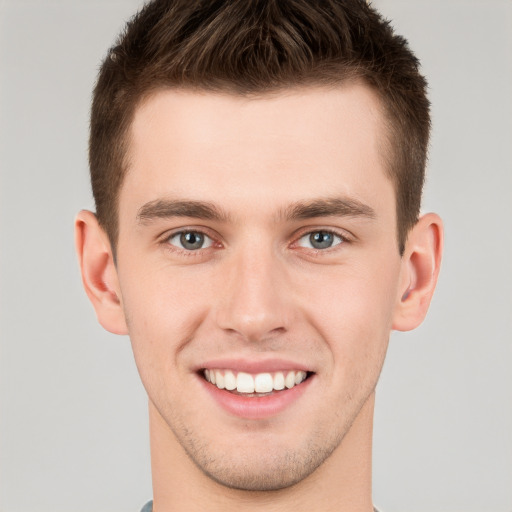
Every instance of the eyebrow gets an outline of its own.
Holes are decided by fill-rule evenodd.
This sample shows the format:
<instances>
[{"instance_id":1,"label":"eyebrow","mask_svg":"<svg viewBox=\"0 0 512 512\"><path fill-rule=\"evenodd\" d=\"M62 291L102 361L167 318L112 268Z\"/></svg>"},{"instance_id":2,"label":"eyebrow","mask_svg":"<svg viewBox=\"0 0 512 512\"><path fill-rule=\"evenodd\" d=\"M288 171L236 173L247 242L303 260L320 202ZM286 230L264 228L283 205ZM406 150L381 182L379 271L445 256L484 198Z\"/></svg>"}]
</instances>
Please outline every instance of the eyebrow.
<instances>
[{"instance_id":1,"label":"eyebrow","mask_svg":"<svg viewBox=\"0 0 512 512\"><path fill-rule=\"evenodd\" d=\"M356 199L344 198L322 198L304 202L296 202L286 208L281 215L288 220L297 220L321 217L337 216L344 217L359 217L373 219L377 216L374 209L367 205Z\"/></svg>"},{"instance_id":2,"label":"eyebrow","mask_svg":"<svg viewBox=\"0 0 512 512\"><path fill-rule=\"evenodd\" d=\"M339 216L344 217L360 217L374 219L376 214L374 209L356 199L342 198L321 198L305 202L301 201L293 203L280 212L277 216L289 220L301 220L319 217ZM228 214L220 209L212 203L203 201L187 200L157 199L144 204L137 213L137 221L142 224L147 224L157 219L176 217L186 217L225 222L230 218Z\"/></svg>"},{"instance_id":3,"label":"eyebrow","mask_svg":"<svg viewBox=\"0 0 512 512\"><path fill-rule=\"evenodd\" d=\"M146 224L157 219L176 217L189 217L208 220L226 221L228 217L226 213L218 209L214 204L207 202L191 200L158 199L142 205L137 214L137 219L139 223Z\"/></svg>"}]
</instances>

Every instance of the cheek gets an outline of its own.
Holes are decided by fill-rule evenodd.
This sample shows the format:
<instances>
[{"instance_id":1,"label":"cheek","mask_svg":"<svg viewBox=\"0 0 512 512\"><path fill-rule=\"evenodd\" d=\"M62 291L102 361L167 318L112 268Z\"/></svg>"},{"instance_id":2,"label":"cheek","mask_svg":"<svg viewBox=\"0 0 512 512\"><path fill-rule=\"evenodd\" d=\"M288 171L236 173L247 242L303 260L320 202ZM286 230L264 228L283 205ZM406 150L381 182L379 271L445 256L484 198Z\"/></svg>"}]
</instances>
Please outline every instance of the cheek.
<instances>
[{"instance_id":1,"label":"cheek","mask_svg":"<svg viewBox=\"0 0 512 512\"><path fill-rule=\"evenodd\" d=\"M155 261L135 261L124 273L120 273L122 288L123 306L127 316L127 321L131 327L129 333L138 336L145 333L151 333L155 335L159 332L167 337L180 331L185 338L191 326L205 312L201 310L204 297L209 295L209 280L207 272L196 269L193 273L188 267L178 268L162 262L160 257Z\"/></svg>"},{"instance_id":2,"label":"cheek","mask_svg":"<svg viewBox=\"0 0 512 512\"><path fill-rule=\"evenodd\" d=\"M399 264L369 265L362 261L360 265L349 268L341 268L323 280L325 285L321 291L317 288L309 291L309 308L311 321L316 329L329 344L336 363L348 369L360 370L372 361L381 361L384 357L392 324L399 269Z\"/></svg>"},{"instance_id":3,"label":"cheek","mask_svg":"<svg viewBox=\"0 0 512 512\"><path fill-rule=\"evenodd\" d=\"M146 272L143 279L127 279L123 281L122 292L124 310L137 367L146 386L153 380L166 376L172 377L176 375L176 360L182 348L188 343L207 314L205 305L208 301L208 294L204 287L197 286L200 279L192 279L165 271L150 274Z\"/></svg>"}]
</instances>

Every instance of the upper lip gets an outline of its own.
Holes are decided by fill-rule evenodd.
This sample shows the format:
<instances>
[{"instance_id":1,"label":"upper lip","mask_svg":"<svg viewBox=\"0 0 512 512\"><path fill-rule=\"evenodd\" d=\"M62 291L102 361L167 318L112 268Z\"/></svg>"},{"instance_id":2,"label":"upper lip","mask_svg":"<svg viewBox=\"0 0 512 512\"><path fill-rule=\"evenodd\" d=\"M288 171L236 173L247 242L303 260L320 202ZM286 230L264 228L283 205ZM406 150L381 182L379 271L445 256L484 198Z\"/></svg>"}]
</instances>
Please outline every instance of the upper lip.
<instances>
[{"instance_id":1,"label":"upper lip","mask_svg":"<svg viewBox=\"0 0 512 512\"><path fill-rule=\"evenodd\" d=\"M226 369L253 374L282 371L301 370L307 372L313 371L309 366L292 360L276 358L259 360L244 358L220 358L206 361L196 367L196 371L207 369Z\"/></svg>"}]
</instances>

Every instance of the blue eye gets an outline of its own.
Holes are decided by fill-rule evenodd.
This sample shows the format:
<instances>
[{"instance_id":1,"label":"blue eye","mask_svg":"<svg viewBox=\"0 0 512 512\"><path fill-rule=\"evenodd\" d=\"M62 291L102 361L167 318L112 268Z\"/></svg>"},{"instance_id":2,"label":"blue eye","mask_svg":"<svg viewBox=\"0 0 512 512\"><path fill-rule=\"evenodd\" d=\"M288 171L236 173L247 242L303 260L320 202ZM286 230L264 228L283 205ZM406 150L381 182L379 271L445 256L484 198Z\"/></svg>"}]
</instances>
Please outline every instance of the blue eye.
<instances>
[{"instance_id":1,"label":"blue eye","mask_svg":"<svg viewBox=\"0 0 512 512\"><path fill-rule=\"evenodd\" d=\"M310 248L319 250L326 249L336 246L343 242L342 237L331 232L327 231L320 230L309 233L301 237L298 242L298 245L302 247Z\"/></svg>"},{"instance_id":2,"label":"blue eye","mask_svg":"<svg viewBox=\"0 0 512 512\"><path fill-rule=\"evenodd\" d=\"M203 233L195 231L182 231L175 234L168 238L168 243L182 249L189 251L195 251L200 249L204 249L212 246L213 240L209 237Z\"/></svg>"}]
</instances>

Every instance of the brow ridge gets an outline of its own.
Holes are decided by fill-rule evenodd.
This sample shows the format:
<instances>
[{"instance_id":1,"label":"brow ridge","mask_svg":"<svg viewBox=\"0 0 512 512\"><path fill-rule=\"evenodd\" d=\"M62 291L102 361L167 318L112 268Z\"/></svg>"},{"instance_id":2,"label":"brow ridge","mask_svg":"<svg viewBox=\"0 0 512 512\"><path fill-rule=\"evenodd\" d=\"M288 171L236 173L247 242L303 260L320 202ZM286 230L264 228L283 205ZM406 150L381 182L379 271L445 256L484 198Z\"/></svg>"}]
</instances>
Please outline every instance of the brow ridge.
<instances>
[{"instance_id":1,"label":"brow ridge","mask_svg":"<svg viewBox=\"0 0 512 512\"><path fill-rule=\"evenodd\" d=\"M289 206L282 212L282 216L289 220L301 220L318 217L328 217L332 216L351 217L360 217L372 219L376 218L376 213L374 209L368 205L356 199L350 198L335 198L321 198L305 202L301 201L295 203Z\"/></svg>"},{"instance_id":2,"label":"brow ridge","mask_svg":"<svg viewBox=\"0 0 512 512\"><path fill-rule=\"evenodd\" d=\"M350 198L321 198L308 201L300 201L293 203L280 211L278 216L287 220L301 220L319 217L339 216L344 217L360 217L372 219L376 217L375 210L359 200ZM229 218L228 214L212 203L204 201L190 200L157 199L144 204L137 213L137 220L142 224L146 224L158 219L174 217L188 217L208 220L225 221Z\"/></svg>"},{"instance_id":3,"label":"brow ridge","mask_svg":"<svg viewBox=\"0 0 512 512\"><path fill-rule=\"evenodd\" d=\"M210 220L222 221L226 220L228 216L212 203L203 201L191 200L157 199L144 204L137 213L137 218L138 222L145 224L158 219L174 217L189 217Z\"/></svg>"}]
</instances>

